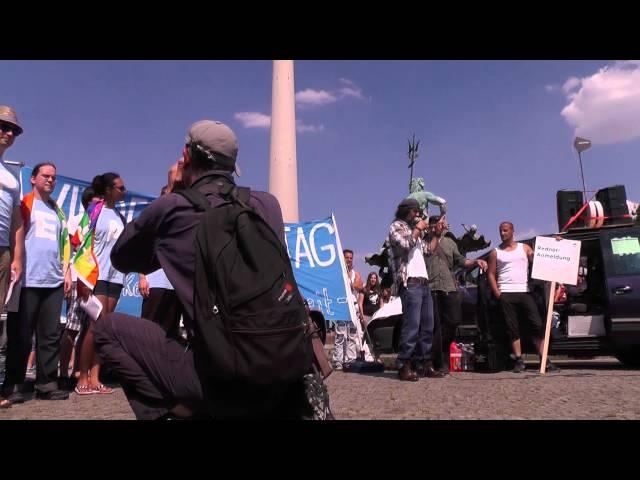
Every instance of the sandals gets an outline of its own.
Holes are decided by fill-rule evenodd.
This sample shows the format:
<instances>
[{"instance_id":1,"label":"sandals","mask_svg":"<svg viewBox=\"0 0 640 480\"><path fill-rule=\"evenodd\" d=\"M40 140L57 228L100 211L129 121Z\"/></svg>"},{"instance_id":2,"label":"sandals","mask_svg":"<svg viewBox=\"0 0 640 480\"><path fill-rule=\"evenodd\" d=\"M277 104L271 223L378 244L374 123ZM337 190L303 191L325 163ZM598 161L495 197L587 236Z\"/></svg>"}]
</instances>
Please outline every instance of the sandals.
<instances>
[{"instance_id":1,"label":"sandals","mask_svg":"<svg viewBox=\"0 0 640 480\"><path fill-rule=\"evenodd\" d=\"M101 383L97 386L93 386L88 384L82 385L79 384L75 386L74 390L76 394L80 395L111 394L115 392L112 388L108 387Z\"/></svg>"},{"instance_id":2,"label":"sandals","mask_svg":"<svg viewBox=\"0 0 640 480\"><path fill-rule=\"evenodd\" d=\"M81 396L86 395L92 395L97 392L93 389L93 387L92 386L87 384L83 385L77 384L74 389L75 393Z\"/></svg>"},{"instance_id":3,"label":"sandals","mask_svg":"<svg viewBox=\"0 0 640 480\"><path fill-rule=\"evenodd\" d=\"M97 387L93 387L92 389L93 393L100 394L110 394L114 393L114 389L108 387L103 384L99 384Z\"/></svg>"}]
</instances>

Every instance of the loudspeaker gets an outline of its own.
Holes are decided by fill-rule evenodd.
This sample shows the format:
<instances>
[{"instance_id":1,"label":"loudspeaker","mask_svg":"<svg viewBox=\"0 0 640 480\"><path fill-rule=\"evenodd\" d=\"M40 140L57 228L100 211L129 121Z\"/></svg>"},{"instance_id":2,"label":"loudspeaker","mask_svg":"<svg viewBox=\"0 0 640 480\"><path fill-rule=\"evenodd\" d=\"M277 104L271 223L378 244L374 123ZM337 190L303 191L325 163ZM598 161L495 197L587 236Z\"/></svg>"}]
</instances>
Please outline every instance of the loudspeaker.
<instances>
[{"instance_id":1,"label":"loudspeaker","mask_svg":"<svg viewBox=\"0 0 640 480\"><path fill-rule=\"evenodd\" d=\"M557 192L557 208L558 230L560 232L567 223L580 209L584 205L583 194L581 191L575 191L561 190ZM580 227L584 227L584 222L580 217L571 224L570 228Z\"/></svg>"},{"instance_id":2,"label":"loudspeaker","mask_svg":"<svg viewBox=\"0 0 640 480\"><path fill-rule=\"evenodd\" d=\"M599 190L596 195L596 199L602 203L605 216L614 218L607 218L604 223L606 225L612 225L632 223L632 219L623 215L629 215L629 211L627 203L626 191L624 185L617 185Z\"/></svg>"}]
</instances>

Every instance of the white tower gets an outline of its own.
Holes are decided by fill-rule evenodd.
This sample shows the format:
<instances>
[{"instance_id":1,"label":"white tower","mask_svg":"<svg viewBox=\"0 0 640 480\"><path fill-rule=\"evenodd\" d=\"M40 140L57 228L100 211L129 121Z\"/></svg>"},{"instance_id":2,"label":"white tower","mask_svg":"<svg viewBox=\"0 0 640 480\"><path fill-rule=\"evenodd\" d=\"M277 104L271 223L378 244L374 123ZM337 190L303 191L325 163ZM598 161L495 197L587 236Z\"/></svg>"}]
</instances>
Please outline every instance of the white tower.
<instances>
[{"instance_id":1,"label":"white tower","mask_svg":"<svg viewBox=\"0 0 640 480\"><path fill-rule=\"evenodd\" d=\"M298 202L296 142L295 98L294 77L294 65L293 60L273 60L273 67L271 127L269 183L269 192L277 198L282 208L284 223L295 223L299 222Z\"/></svg>"}]
</instances>

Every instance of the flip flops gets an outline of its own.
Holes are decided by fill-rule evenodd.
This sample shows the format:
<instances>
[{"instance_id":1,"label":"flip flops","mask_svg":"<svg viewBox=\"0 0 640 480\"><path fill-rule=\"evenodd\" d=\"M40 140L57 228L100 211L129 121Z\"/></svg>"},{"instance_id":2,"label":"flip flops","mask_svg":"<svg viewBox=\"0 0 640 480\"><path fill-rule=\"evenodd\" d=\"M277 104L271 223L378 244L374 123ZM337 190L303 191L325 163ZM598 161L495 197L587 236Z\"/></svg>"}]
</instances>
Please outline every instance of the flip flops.
<instances>
[{"instance_id":1,"label":"flip flops","mask_svg":"<svg viewBox=\"0 0 640 480\"><path fill-rule=\"evenodd\" d=\"M77 384L74 389L75 393L81 396L86 395L92 395L96 393L96 392L91 385L85 384L87 385L83 385Z\"/></svg>"},{"instance_id":2,"label":"flip flops","mask_svg":"<svg viewBox=\"0 0 640 480\"><path fill-rule=\"evenodd\" d=\"M97 387L93 387L93 392L97 394L111 394L115 391L112 388L108 387L103 384L99 384Z\"/></svg>"},{"instance_id":3,"label":"flip flops","mask_svg":"<svg viewBox=\"0 0 640 480\"><path fill-rule=\"evenodd\" d=\"M106 394L110 394L115 393L113 389L104 385L105 384L99 384L98 386L86 385L77 385L74 389L75 393L82 396L83 395Z\"/></svg>"}]
</instances>

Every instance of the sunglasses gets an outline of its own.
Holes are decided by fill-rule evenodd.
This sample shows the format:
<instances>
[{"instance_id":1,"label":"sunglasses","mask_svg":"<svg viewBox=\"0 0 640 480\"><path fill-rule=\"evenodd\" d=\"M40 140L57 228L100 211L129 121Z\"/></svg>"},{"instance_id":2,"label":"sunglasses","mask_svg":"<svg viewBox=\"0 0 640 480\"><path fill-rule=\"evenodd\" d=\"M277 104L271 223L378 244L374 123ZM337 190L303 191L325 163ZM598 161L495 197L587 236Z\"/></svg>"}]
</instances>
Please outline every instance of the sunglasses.
<instances>
[{"instance_id":1,"label":"sunglasses","mask_svg":"<svg viewBox=\"0 0 640 480\"><path fill-rule=\"evenodd\" d=\"M14 136L15 137L16 137L21 134L21 130L16 126L9 123L4 122L0 122L0 130L1 130L5 132L12 132Z\"/></svg>"},{"instance_id":2,"label":"sunglasses","mask_svg":"<svg viewBox=\"0 0 640 480\"><path fill-rule=\"evenodd\" d=\"M126 187L124 185L122 186L114 186L113 188L120 190L121 192L125 192L126 191Z\"/></svg>"}]
</instances>

